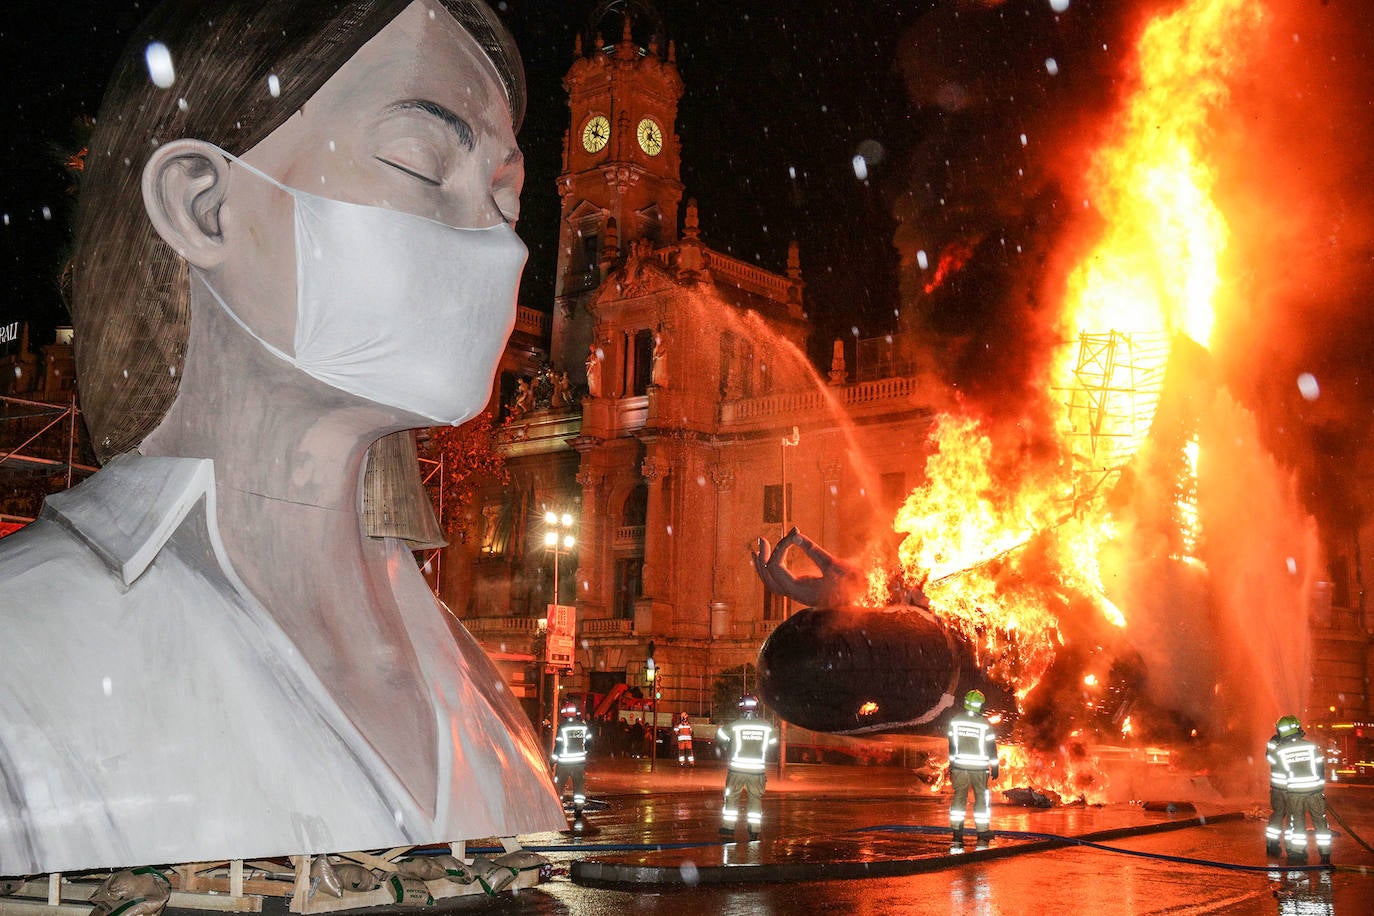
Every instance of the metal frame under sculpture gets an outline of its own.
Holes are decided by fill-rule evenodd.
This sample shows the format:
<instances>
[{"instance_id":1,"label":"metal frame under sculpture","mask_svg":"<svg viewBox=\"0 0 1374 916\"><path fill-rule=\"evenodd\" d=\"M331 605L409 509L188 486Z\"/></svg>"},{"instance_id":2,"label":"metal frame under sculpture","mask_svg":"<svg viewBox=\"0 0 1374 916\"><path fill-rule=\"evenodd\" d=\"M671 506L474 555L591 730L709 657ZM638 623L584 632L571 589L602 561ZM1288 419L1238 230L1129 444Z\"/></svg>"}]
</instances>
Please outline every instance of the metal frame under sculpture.
<instances>
[{"instance_id":1,"label":"metal frame under sculpture","mask_svg":"<svg viewBox=\"0 0 1374 916\"><path fill-rule=\"evenodd\" d=\"M91 147L79 219L74 310L83 401L104 469L85 484L50 499L39 520L0 543L0 622L0 875L371 849L556 829L566 825L531 727L475 642L430 594L406 543L433 540L434 525L406 525L420 499L409 429L467 420L485 406L495 365L511 328L524 249L511 228L523 175L514 135L524 108L520 63L501 24L479 0L171 0L138 31L108 93ZM369 448L380 439L393 459L367 468Z\"/></svg>"}]
</instances>

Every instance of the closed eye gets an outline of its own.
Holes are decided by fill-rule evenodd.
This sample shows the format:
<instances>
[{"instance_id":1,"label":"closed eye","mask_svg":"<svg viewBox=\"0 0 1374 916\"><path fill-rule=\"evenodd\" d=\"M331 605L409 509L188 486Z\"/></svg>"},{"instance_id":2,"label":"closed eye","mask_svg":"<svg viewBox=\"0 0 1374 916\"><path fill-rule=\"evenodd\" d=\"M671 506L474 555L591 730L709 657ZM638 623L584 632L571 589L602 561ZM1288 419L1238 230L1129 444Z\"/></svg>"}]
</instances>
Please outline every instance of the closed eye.
<instances>
[{"instance_id":1,"label":"closed eye","mask_svg":"<svg viewBox=\"0 0 1374 916\"><path fill-rule=\"evenodd\" d=\"M430 186L437 187L441 185L441 181L435 179L418 172L399 163L380 156L373 156L376 160L393 168Z\"/></svg>"}]
</instances>

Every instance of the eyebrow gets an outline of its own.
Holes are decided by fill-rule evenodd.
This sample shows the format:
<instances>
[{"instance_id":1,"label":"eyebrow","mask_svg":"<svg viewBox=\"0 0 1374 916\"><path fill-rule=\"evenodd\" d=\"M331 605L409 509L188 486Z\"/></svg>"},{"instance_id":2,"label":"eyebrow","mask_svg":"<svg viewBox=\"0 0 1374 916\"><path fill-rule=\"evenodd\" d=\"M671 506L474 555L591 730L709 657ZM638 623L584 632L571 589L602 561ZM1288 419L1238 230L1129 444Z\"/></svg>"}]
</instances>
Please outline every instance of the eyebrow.
<instances>
[{"instance_id":1,"label":"eyebrow","mask_svg":"<svg viewBox=\"0 0 1374 916\"><path fill-rule=\"evenodd\" d=\"M439 103L423 99L407 99L389 106L389 111L419 110L436 118L451 128L461 143L470 151L475 148L475 134L470 124L463 118Z\"/></svg>"}]
</instances>

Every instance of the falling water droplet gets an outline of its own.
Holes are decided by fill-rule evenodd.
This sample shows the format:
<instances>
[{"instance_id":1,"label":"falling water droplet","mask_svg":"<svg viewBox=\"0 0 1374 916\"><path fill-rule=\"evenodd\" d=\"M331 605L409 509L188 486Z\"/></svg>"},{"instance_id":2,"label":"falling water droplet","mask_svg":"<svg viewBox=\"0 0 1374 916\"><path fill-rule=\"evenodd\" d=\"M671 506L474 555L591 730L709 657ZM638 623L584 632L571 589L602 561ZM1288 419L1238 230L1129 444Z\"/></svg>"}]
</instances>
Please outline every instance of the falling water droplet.
<instances>
[{"instance_id":1,"label":"falling water droplet","mask_svg":"<svg viewBox=\"0 0 1374 916\"><path fill-rule=\"evenodd\" d=\"M175 75L171 53L165 44L158 42L152 42L145 48L145 61L151 79L155 86L162 89L170 88L175 83Z\"/></svg>"}]
</instances>

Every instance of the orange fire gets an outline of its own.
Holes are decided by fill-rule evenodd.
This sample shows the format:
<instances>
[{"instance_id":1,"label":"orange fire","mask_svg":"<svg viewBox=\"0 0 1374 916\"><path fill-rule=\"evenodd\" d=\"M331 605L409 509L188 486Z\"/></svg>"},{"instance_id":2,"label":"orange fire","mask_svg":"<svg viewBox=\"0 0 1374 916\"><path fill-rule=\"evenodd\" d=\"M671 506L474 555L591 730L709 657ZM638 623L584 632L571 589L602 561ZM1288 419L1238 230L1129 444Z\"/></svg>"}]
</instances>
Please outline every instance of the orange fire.
<instances>
[{"instance_id":1,"label":"orange fire","mask_svg":"<svg viewBox=\"0 0 1374 916\"><path fill-rule=\"evenodd\" d=\"M1144 440L1156 409L1171 341L1186 337L1205 347L1210 343L1222 289L1221 258L1228 241L1228 223L1213 198L1217 167L1209 158L1208 117L1227 101L1227 82L1265 16L1259 0L1193 0L1148 24L1136 45L1134 87L1116 118L1111 141L1095 152L1082 192L1104 223L1101 234L1069 275L1058 322L1063 340L1044 383L1046 398L1064 405L1057 431L1065 461L1058 468L1003 485L992 478L992 443L974 419L944 415L935 423L925 484L909 496L892 524L904 538L898 549L907 583L922 586L935 611L958 628L983 652L984 668L1024 697L1037 686L1063 641L1060 619L1067 593L1095 604L1106 622L1126 627L1131 607L1119 608L1107 597L1097 559L1116 531L1103 497ZM1018 751L1008 768L1028 775L1056 768L1067 790L1079 782L1062 759L1043 759ZM1196 538L1197 516L1184 487L1174 515L1189 551ZM1190 443L1180 463L1195 476L1198 456L1196 442ZM877 574L868 599L879 604L888 598Z\"/></svg>"},{"instance_id":2,"label":"orange fire","mask_svg":"<svg viewBox=\"0 0 1374 916\"><path fill-rule=\"evenodd\" d=\"M924 286L924 293L929 294L941 286L950 275L964 266L973 254L974 246L971 241L961 240L945 247L941 254L932 280Z\"/></svg>"}]
</instances>

